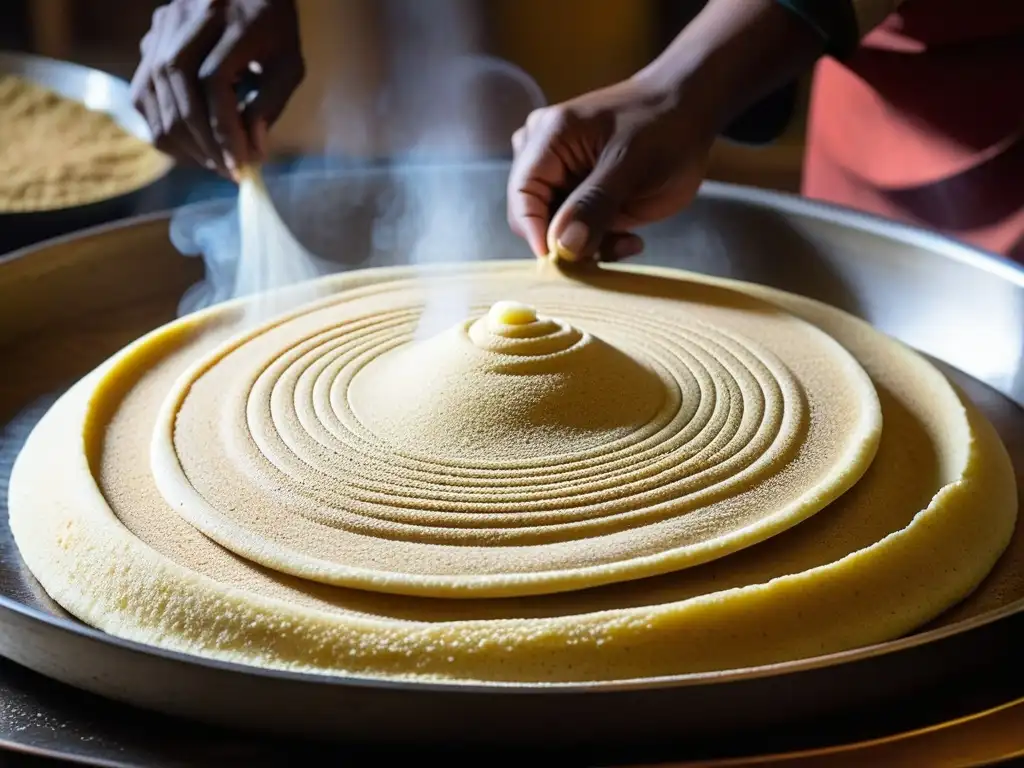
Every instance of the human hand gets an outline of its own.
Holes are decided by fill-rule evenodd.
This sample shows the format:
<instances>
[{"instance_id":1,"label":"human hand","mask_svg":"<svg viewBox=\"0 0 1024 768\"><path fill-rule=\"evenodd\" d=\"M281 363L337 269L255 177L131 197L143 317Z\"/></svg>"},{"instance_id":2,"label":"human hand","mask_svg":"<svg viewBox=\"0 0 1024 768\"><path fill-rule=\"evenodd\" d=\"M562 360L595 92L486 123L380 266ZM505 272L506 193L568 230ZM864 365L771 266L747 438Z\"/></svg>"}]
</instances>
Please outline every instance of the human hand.
<instances>
[{"instance_id":1,"label":"human hand","mask_svg":"<svg viewBox=\"0 0 1024 768\"><path fill-rule=\"evenodd\" d=\"M640 76L560 104L534 111L513 137L514 161L508 184L508 219L513 231L525 238L538 258L551 252L571 262L595 258L614 260L640 254L644 242L631 229L672 215L693 200L704 175L718 117L695 88L666 87Z\"/></svg>"},{"instance_id":2,"label":"human hand","mask_svg":"<svg viewBox=\"0 0 1024 768\"><path fill-rule=\"evenodd\" d=\"M156 147L182 160L188 160L233 177L238 167L263 160L266 128L274 123L304 76L295 0L173 0L155 11L151 28L140 43L141 61L131 83L133 102L149 123ZM234 87L246 77L255 77L259 92L240 108Z\"/></svg>"},{"instance_id":3,"label":"human hand","mask_svg":"<svg viewBox=\"0 0 1024 768\"><path fill-rule=\"evenodd\" d=\"M739 113L813 63L823 50L824 38L816 26L776 0L711 0L658 58L630 80L533 113L513 138L514 160L508 184L508 217L512 230L524 237L538 257L553 253L561 259L622 258L640 253L644 244L630 229L670 216L692 200L702 182L714 136Z\"/></svg>"}]
</instances>

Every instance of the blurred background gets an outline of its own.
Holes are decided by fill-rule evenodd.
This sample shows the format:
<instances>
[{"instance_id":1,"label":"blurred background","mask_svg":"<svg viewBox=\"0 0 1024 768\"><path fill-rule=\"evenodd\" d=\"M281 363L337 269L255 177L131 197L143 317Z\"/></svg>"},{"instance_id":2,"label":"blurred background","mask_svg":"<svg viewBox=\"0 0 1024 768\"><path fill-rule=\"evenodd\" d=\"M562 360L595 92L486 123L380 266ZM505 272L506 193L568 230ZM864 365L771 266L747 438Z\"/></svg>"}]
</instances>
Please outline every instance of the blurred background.
<instances>
[{"instance_id":1,"label":"blurred background","mask_svg":"<svg viewBox=\"0 0 1024 768\"><path fill-rule=\"evenodd\" d=\"M702 0L298 0L308 77L271 134L272 150L280 157L338 156L352 161L400 154L410 148L403 144L401 110L381 108L382 83L402 78L401 66L416 66L401 55L410 30L402 28L411 13L429 12L436 21L447 15L458 29L446 29L446 22L432 24L431 29L455 39L464 54L496 57L515 64L536 81L549 102L557 102L626 77L651 60L703 6ZM0 47L84 64L129 79L137 63L139 43L160 0L4 0L0 9ZM772 96L738 122L714 149L711 178L792 192L800 188L807 82L797 82ZM492 137L490 154L508 155L508 138L530 106L521 92L503 96L500 88L479 90Z\"/></svg>"}]
</instances>

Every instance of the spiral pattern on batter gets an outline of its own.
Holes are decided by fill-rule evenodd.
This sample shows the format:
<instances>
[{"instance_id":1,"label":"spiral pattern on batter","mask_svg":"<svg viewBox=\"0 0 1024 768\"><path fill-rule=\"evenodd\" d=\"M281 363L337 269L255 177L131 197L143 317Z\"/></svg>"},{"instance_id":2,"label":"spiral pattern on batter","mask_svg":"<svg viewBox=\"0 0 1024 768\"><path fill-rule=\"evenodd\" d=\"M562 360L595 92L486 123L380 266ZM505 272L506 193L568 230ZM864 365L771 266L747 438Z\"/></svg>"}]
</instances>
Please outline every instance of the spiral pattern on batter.
<instances>
[{"instance_id":1,"label":"spiral pattern on batter","mask_svg":"<svg viewBox=\"0 0 1024 768\"><path fill-rule=\"evenodd\" d=\"M895 639L938 617L981 583L1013 535L1018 500L1012 466L992 426L928 361L843 312L791 294L667 270L652 275L631 267L541 276L532 262L356 272L319 281L320 300L254 329L245 325L245 303L221 306L164 326L123 350L63 395L33 431L14 468L10 489L11 528L27 566L60 605L87 623L123 638L245 665L373 678L544 684L645 679L784 663ZM437 296L461 296L464 321L425 333Z\"/></svg>"},{"instance_id":2,"label":"spiral pattern on batter","mask_svg":"<svg viewBox=\"0 0 1024 768\"><path fill-rule=\"evenodd\" d=\"M843 349L808 325L780 316L760 329L767 345L747 334L758 329L708 324L698 308L677 302L649 303L623 295L615 304L581 286L481 285L467 320L425 341L415 335L431 291L418 280L357 290L231 340L191 367L167 398L153 444L154 475L167 502L201 531L237 554L294 575L328 583L396 593L466 597L540 594L652 575L709 561L791 526L825 506L857 479L846 469L852 457L875 450L877 410L866 375ZM769 348L787 336L806 351L803 381ZM847 378L846 398L827 411L815 407L831 378ZM500 301L509 291L532 299L530 303Z\"/></svg>"}]
</instances>

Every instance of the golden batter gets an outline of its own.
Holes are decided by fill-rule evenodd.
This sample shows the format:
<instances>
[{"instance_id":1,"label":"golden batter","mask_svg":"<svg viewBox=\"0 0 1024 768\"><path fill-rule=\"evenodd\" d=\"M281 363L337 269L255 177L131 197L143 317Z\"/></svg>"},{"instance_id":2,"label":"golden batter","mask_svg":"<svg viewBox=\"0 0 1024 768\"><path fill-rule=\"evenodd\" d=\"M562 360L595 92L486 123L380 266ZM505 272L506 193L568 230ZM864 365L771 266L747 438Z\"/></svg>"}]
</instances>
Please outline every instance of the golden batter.
<instances>
[{"instance_id":1,"label":"golden batter","mask_svg":"<svg viewBox=\"0 0 1024 768\"><path fill-rule=\"evenodd\" d=\"M51 210L85 204L121 195L151 183L167 170L170 160L144 141L130 134L106 114L91 110L82 104L18 77L0 74L0 212L25 212Z\"/></svg>"},{"instance_id":2,"label":"golden batter","mask_svg":"<svg viewBox=\"0 0 1024 768\"><path fill-rule=\"evenodd\" d=\"M535 682L622 679L742 667L811 656L894 638L927 622L968 594L988 572L1009 540L1016 519L1016 490L1008 458L991 426L921 357L840 311L783 293L676 272L613 268L540 279L532 262L428 270L377 270L326 279L333 296L259 329L236 335L237 303L162 328L127 349L71 390L40 423L15 466L10 495L12 529L27 563L51 595L74 615L113 634L184 651L257 665L372 676ZM475 299L467 323L419 344L410 343L422 304L445 282L461 281Z\"/></svg>"},{"instance_id":3,"label":"golden batter","mask_svg":"<svg viewBox=\"0 0 1024 768\"><path fill-rule=\"evenodd\" d=\"M350 290L285 320L235 339L196 362L173 386L157 422L151 473L167 502L197 528L241 556L308 579L378 591L435 596L512 596L574 589L675 570L719 557L777 533L818 511L857 481L874 455L882 425L879 406L869 379L849 353L818 329L768 305L727 291L616 273L595 273L588 285L519 268L389 281ZM413 343L418 320L430 298L460 289L473 292L473 317L427 340ZM531 323L503 323L505 307L488 313L498 296L515 296L542 312Z\"/></svg>"}]
</instances>

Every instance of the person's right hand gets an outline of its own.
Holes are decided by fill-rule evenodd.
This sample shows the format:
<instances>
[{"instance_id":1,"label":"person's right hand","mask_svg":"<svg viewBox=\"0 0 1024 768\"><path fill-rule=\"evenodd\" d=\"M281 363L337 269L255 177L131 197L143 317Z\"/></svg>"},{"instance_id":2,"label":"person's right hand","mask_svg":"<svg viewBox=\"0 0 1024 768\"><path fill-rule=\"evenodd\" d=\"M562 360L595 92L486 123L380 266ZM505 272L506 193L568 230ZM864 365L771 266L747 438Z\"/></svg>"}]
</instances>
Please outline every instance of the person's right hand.
<instances>
[{"instance_id":1,"label":"person's right hand","mask_svg":"<svg viewBox=\"0 0 1024 768\"><path fill-rule=\"evenodd\" d=\"M148 121L156 147L173 156L233 176L238 168L263 159L265 129L279 117L286 103L303 78L305 70L300 45L295 0L173 0L155 11L151 28L140 43L142 59L131 83L133 102ZM258 89L256 97L240 108L235 88L243 78L254 76Z\"/></svg>"}]
</instances>

